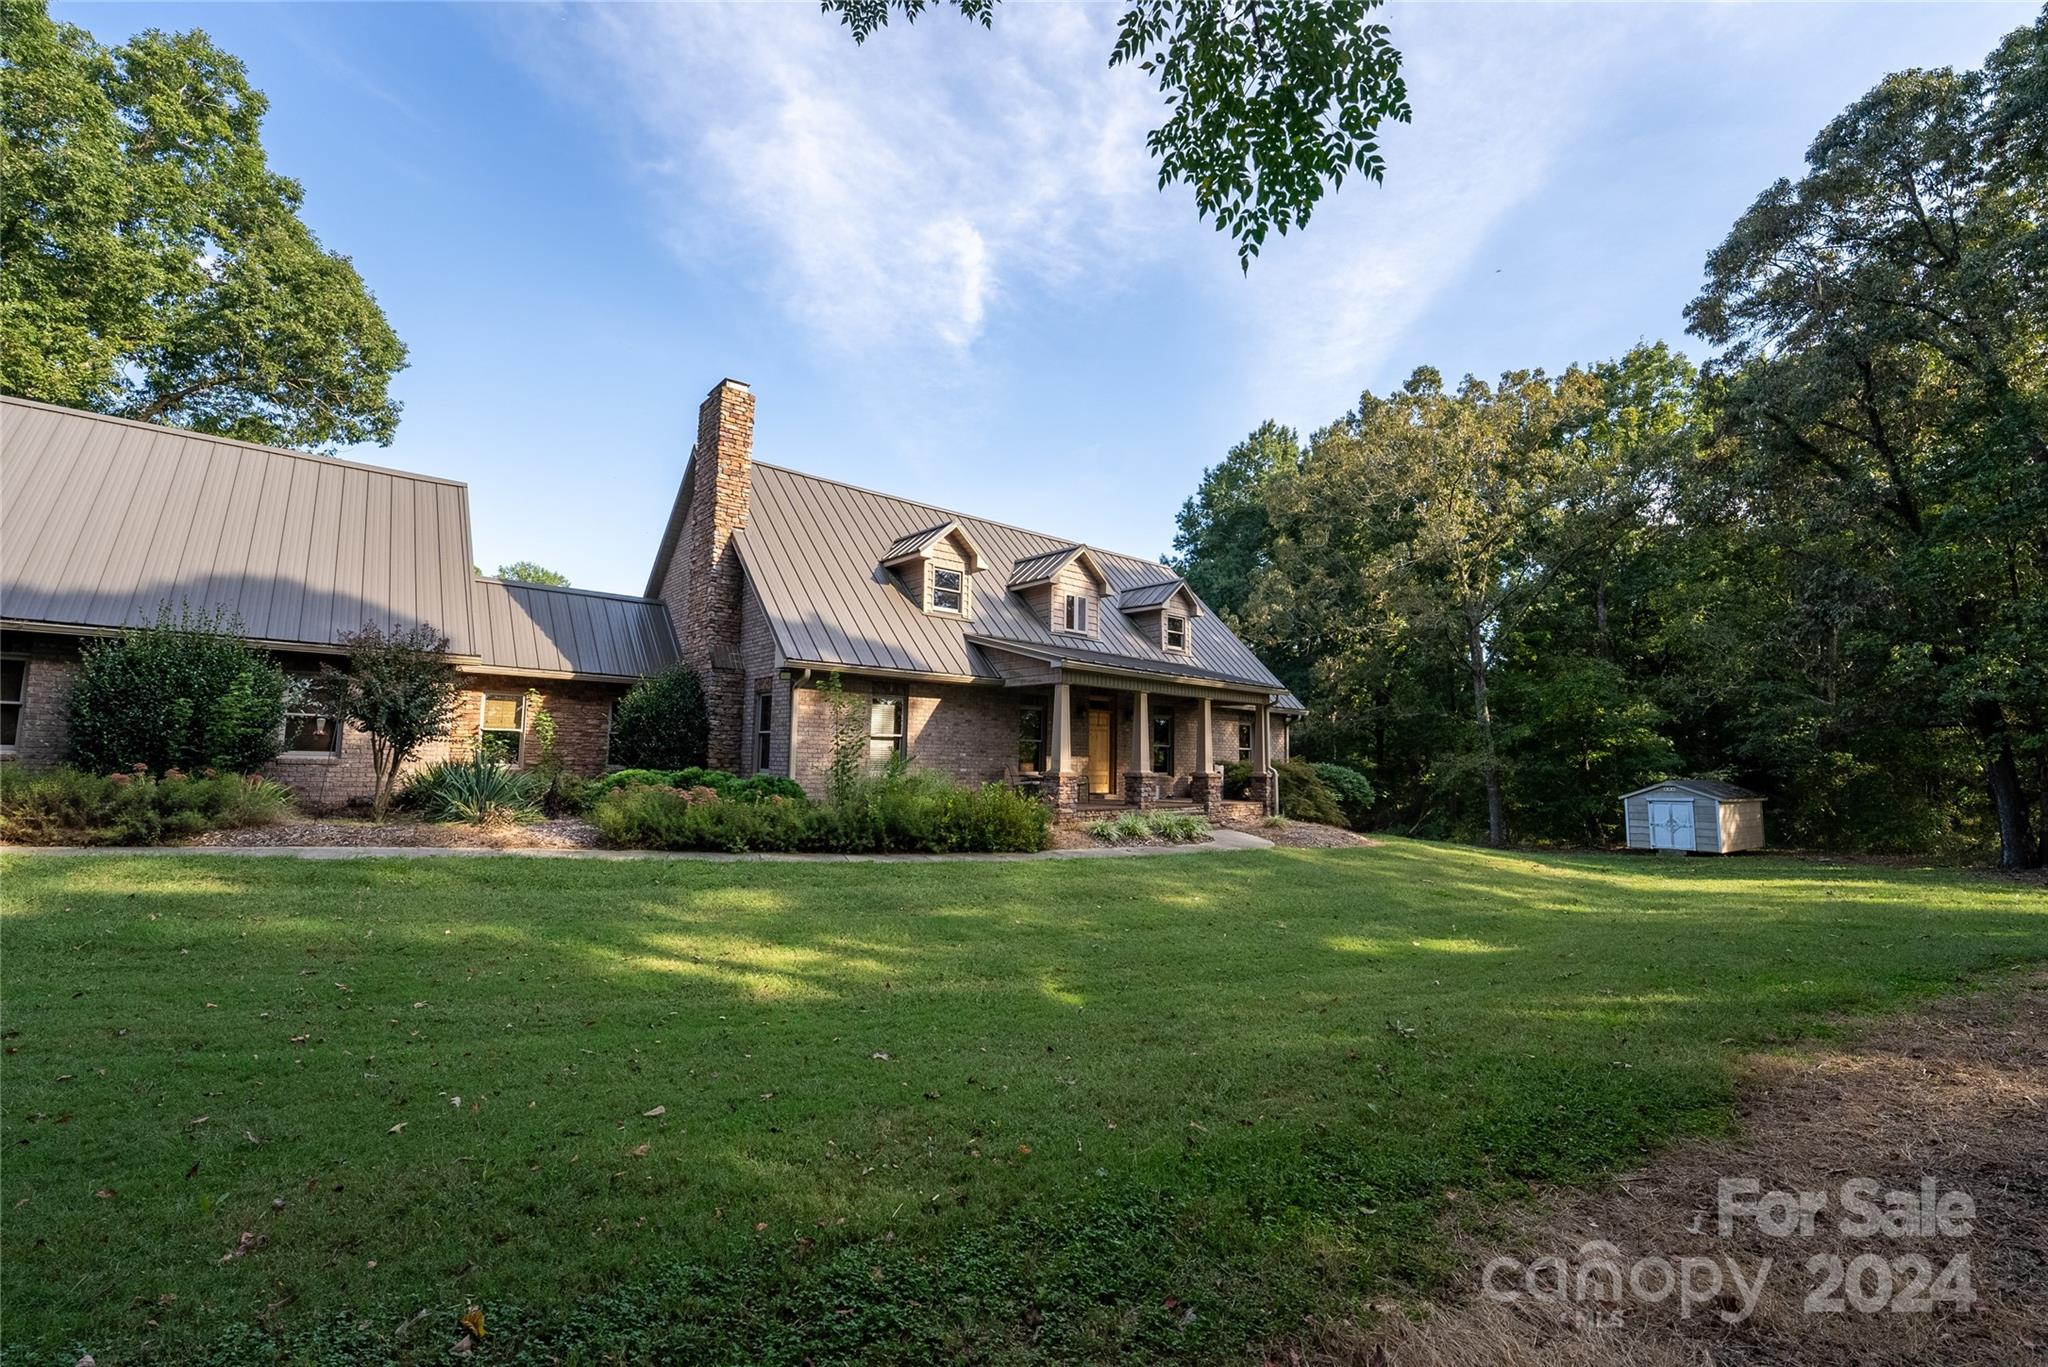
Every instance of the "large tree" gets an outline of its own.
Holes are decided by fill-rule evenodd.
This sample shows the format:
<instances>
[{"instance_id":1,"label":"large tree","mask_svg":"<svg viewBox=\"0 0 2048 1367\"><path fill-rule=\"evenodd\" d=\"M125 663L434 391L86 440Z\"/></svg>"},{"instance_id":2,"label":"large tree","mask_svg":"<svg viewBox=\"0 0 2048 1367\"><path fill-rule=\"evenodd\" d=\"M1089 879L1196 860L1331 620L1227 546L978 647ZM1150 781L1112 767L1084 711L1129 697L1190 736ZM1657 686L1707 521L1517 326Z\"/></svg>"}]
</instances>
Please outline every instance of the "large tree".
<instances>
[{"instance_id":1,"label":"large tree","mask_svg":"<svg viewBox=\"0 0 2048 1367\"><path fill-rule=\"evenodd\" d=\"M267 103L239 60L217 48L204 33L148 31L110 48L76 26L53 22L41 0L0 0L0 116L7 150L0 168L0 387L18 395L275 444L311 448L391 439L399 416L387 386L406 352L348 258L324 250L300 217L300 185L270 170L259 136Z\"/></svg>"},{"instance_id":2,"label":"large tree","mask_svg":"<svg viewBox=\"0 0 2048 1367\"><path fill-rule=\"evenodd\" d=\"M1166 121L1148 135L1148 149L1158 161L1160 188L1179 181L1193 189L1199 217L1209 218L1236 243L1241 264L1247 268L1269 234L1305 225L1323 194L1354 174L1379 182L1385 172L1377 137L1381 122L1412 117L1399 57L1383 25L1367 22L1383 0L1127 0L1108 63L1134 65L1154 78L1169 112ZM933 0L820 0L825 12L837 13L859 43L899 15L911 23ZM940 0L986 28L992 26L996 0Z\"/></svg>"},{"instance_id":3,"label":"large tree","mask_svg":"<svg viewBox=\"0 0 2048 1367\"><path fill-rule=\"evenodd\" d=\"M1724 475L1796 562L1805 597L1832 609L1835 645L1862 653L1851 665L1895 706L1917 709L1922 726L1961 725L1974 740L2005 867L2038 863L2042 835L2030 827L2026 767L2048 780L2041 715L2048 688L2048 285L2048 238L2044 238L2043 128L2048 128L2048 16L2010 36L1981 71L1917 70L1891 75L1824 129L1808 151L1805 175L1770 186L1709 259L1706 286L1688 310L1693 331L1724 348L1708 374L1721 422Z\"/></svg>"}]
</instances>

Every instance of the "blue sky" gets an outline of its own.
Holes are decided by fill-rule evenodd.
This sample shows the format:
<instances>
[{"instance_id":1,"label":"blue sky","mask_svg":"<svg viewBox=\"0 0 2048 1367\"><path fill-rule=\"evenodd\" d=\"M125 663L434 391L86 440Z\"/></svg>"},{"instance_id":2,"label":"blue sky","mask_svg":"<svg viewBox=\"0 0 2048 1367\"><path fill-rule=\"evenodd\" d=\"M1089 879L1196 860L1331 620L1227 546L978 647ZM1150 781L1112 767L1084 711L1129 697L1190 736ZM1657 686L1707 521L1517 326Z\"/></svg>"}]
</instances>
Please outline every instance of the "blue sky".
<instances>
[{"instance_id":1,"label":"blue sky","mask_svg":"<svg viewBox=\"0 0 2048 1367\"><path fill-rule=\"evenodd\" d=\"M274 166L305 184L307 218L327 246L352 256L412 353L394 388L406 407L395 444L350 455L468 481L479 563L538 558L590 588L640 592L707 388L728 374L756 387L758 457L1140 555L1169 549L1175 511L1209 463L1268 416L1308 431L1426 363L1452 375L1600 360L1645 337L1676 341L1706 253L1766 184L1790 173L1819 126L1891 69L1976 63L2031 5L1388 5L1383 14L1405 56L1416 121L1386 138L1387 184L1351 184L1241 276L1228 241L1196 222L1185 189L1158 191L1142 144L1158 106L1141 73L1105 69L1116 7L1009 2L988 34L944 12L856 47L813 5L57 5L56 13L112 42L145 27L203 28L244 61L272 104L264 135Z\"/></svg>"}]
</instances>

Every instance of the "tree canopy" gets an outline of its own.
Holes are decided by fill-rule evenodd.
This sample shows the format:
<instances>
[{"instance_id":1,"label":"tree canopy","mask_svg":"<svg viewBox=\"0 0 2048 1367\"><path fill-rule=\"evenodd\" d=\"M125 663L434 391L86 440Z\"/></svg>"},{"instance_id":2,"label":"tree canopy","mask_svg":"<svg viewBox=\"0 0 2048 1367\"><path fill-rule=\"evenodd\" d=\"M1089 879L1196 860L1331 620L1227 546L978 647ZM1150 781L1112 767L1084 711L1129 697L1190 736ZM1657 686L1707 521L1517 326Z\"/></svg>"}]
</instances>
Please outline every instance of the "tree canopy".
<instances>
[{"instance_id":1,"label":"tree canopy","mask_svg":"<svg viewBox=\"0 0 2048 1367\"><path fill-rule=\"evenodd\" d=\"M267 102L238 59L218 49L203 32L145 31L126 44L104 47L78 26L53 22L41 0L0 0L6 59L0 66L0 123L5 123L6 161L0 180L0 387L18 395L274 444L310 448L392 439L400 413L387 388L407 353L349 259L324 249L299 216L302 188L269 168L259 136Z\"/></svg>"},{"instance_id":2,"label":"tree canopy","mask_svg":"<svg viewBox=\"0 0 2048 1367\"><path fill-rule=\"evenodd\" d=\"M1993 850L2007 867L2038 865L2048 845L2048 242L2048 13L1971 71L1917 70L1890 76L1819 133L1802 176L1769 186L1710 257L1690 326L1719 351L1699 372L1661 343L1550 379L1531 371L1448 387L1429 369L1297 444L1269 423L1228 454L1183 509L1176 547L1184 574L1260 648L1309 707L1300 752L1361 767L1374 779L1377 823L1423 833L1580 842L1618 839L1621 792L1676 773L1730 779L1765 793L1774 842L1923 853Z\"/></svg>"},{"instance_id":3,"label":"tree canopy","mask_svg":"<svg viewBox=\"0 0 2048 1367\"><path fill-rule=\"evenodd\" d=\"M1246 269L1269 235L1305 225L1322 196L1355 175L1380 182L1386 167L1377 142L1380 124L1412 117L1400 60L1384 25L1367 22L1383 0L1127 0L1108 64L1134 65L1154 79L1169 113L1147 138L1161 188L1179 181L1193 189L1198 215L1230 236ZM820 0L824 11L837 14L859 44L898 16L913 23L932 0ZM997 0L949 0L963 16L991 28Z\"/></svg>"},{"instance_id":4,"label":"tree canopy","mask_svg":"<svg viewBox=\"0 0 2048 1367\"><path fill-rule=\"evenodd\" d=\"M557 587L570 587L570 580L566 575L528 560L522 560L498 566L497 577L504 580L537 585Z\"/></svg>"}]
</instances>

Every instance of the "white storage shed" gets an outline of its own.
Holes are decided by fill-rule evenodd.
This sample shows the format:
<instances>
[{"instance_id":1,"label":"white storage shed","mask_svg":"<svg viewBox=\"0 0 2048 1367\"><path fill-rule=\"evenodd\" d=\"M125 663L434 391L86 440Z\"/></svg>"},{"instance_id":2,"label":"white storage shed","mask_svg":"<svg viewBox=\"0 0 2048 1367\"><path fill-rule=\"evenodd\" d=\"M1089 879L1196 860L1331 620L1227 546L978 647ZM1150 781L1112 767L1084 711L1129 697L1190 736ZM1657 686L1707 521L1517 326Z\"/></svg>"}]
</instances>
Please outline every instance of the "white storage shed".
<instances>
[{"instance_id":1,"label":"white storage shed","mask_svg":"<svg viewBox=\"0 0 2048 1367\"><path fill-rule=\"evenodd\" d=\"M1673 779L1637 790L1622 797L1628 848L1723 854L1764 848L1762 804L1764 800L1760 795L1724 782L1700 779Z\"/></svg>"}]
</instances>

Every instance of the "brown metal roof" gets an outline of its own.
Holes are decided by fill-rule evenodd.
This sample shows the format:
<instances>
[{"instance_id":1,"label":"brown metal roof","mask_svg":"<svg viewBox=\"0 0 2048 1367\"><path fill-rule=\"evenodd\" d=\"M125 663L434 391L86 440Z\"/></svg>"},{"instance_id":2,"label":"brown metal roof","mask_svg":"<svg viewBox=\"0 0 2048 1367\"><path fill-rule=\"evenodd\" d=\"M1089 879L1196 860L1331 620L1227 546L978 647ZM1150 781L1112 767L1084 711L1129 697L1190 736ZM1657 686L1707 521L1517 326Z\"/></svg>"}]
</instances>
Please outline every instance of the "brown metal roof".
<instances>
[{"instance_id":1,"label":"brown metal roof","mask_svg":"<svg viewBox=\"0 0 2048 1367\"><path fill-rule=\"evenodd\" d=\"M472 581L471 600L481 667L528 673L633 679L673 666L678 657L670 616L658 600L481 578Z\"/></svg>"},{"instance_id":2,"label":"brown metal roof","mask_svg":"<svg viewBox=\"0 0 2048 1367\"><path fill-rule=\"evenodd\" d=\"M153 618L160 604L225 607L240 615L246 634L256 640L326 646L369 621L395 627L427 622L448 636L454 655L475 654L469 599L472 570L465 485L455 482L0 396L0 617L17 622L111 628Z\"/></svg>"},{"instance_id":3,"label":"brown metal roof","mask_svg":"<svg viewBox=\"0 0 2048 1367\"><path fill-rule=\"evenodd\" d=\"M1016 561L1007 584L1015 590L1052 583L1068 564L1078 560L1100 581L1103 577L1086 547L1074 544Z\"/></svg>"},{"instance_id":4,"label":"brown metal roof","mask_svg":"<svg viewBox=\"0 0 2048 1367\"><path fill-rule=\"evenodd\" d=\"M1019 563L1074 550L1075 543L758 462L754 463L748 523L733 538L786 659L802 663L959 677L1001 678L972 640L1023 647L1028 653L1232 683L1267 692L1284 692L1282 684L1212 612L1189 621L1189 652L1169 655L1116 611L1101 612L1098 636L1083 644L1053 634L1008 586ZM981 551L982 565L971 579L971 618L926 613L897 588L879 560L900 539L955 519ZM1113 593L1158 583L1163 570L1155 561L1088 548Z\"/></svg>"},{"instance_id":5,"label":"brown metal roof","mask_svg":"<svg viewBox=\"0 0 2048 1367\"><path fill-rule=\"evenodd\" d=\"M1118 595L1117 607L1127 612L1161 607L1181 592L1196 605L1196 615L1200 615L1200 602L1180 578L1176 577L1128 589Z\"/></svg>"}]
</instances>

